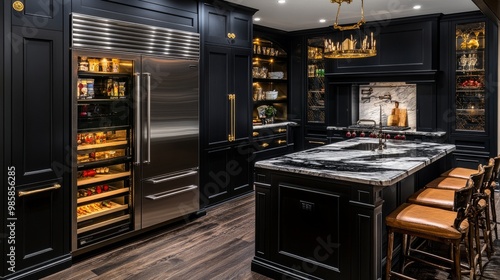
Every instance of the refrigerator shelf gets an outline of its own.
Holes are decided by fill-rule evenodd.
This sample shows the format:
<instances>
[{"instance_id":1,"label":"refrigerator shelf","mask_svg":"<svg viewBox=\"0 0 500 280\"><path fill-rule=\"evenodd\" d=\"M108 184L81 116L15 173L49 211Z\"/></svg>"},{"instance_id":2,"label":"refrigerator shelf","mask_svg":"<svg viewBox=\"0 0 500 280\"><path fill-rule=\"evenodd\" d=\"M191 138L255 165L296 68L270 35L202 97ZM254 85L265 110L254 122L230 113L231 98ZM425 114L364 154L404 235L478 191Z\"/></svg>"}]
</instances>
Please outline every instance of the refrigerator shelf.
<instances>
[{"instance_id":1,"label":"refrigerator shelf","mask_svg":"<svg viewBox=\"0 0 500 280\"><path fill-rule=\"evenodd\" d=\"M130 190L129 188L120 188L118 189L112 189L108 191L102 193L84 197L80 198L77 199L77 204L85 203L88 202L101 199L103 198L110 197L120 194L128 194Z\"/></svg>"},{"instance_id":2,"label":"refrigerator shelf","mask_svg":"<svg viewBox=\"0 0 500 280\"><path fill-rule=\"evenodd\" d=\"M78 71L78 75L79 79L81 77L90 78L98 76L105 77L120 77L127 78L131 76L131 73L110 72L91 71Z\"/></svg>"},{"instance_id":3,"label":"refrigerator shelf","mask_svg":"<svg viewBox=\"0 0 500 280\"><path fill-rule=\"evenodd\" d=\"M128 205L124 205L109 201L111 207L100 210L91 212L91 213L78 216L78 213L77 216L77 222L81 222L113 213L128 209L129 207ZM80 207L85 207L80 205L77 209Z\"/></svg>"},{"instance_id":4,"label":"refrigerator shelf","mask_svg":"<svg viewBox=\"0 0 500 280\"><path fill-rule=\"evenodd\" d=\"M85 169L89 169L101 167L105 167L111 165L119 164L128 162L133 158L129 156L123 156L121 157L112 158L108 159L100 160L85 162L78 163L77 171L81 171Z\"/></svg>"},{"instance_id":5,"label":"refrigerator shelf","mask_svg":"<svg viewBox=\"0 0 500 280\"><path fill-rule=\"evenodd\" d=\"M77 146L77 150L80 151L90 150L104 148L117 148L120 146L128 145L128 141L125 139L119 139L117 140L109 141L105 143L95 144L91 144L79 145Z\"/></svg>"},{"instance_id":6,"label":"refrigerator shelf","mask_svg":"<svg viewBox=\"0 0 500 280\"><path fill-rule=\"evenodd\" d=\"M132 176L130 171L124 171L126 172L121 172L106 174L98 174L94 177L78 179L77 182L77 186L82 186L106 181L120 178Z\"/></svg>"},{"instance_id":7,"label":"refrigerator shelf","mask_svg":"<svg viewBox=\"0 0 500 280\"><path fill-rule=\"evenodd\" d=\"M77 229L77 234L82 234L86 232L90 231L109 225L119 222L128 220L129 218L130 220L130 214L125 214L127 215L120 216L116 218L114 218L98 223L92 225Z\"/></svg>"}]
</instances>

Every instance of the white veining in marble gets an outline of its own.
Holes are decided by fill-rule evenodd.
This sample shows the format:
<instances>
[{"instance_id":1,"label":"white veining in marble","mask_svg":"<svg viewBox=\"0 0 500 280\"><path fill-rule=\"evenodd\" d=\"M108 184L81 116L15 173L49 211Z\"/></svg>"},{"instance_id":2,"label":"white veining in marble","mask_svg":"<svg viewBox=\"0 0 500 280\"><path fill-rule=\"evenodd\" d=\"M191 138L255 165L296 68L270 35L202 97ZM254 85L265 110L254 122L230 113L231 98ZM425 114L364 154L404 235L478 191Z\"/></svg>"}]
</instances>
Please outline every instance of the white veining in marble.
<instances>
[{"instance_id":1,"label":"white veining in marble","mask_svg":"<svg viewBox=\"0 0 500 280\"><path fill-rule=\"evenodd\" d=\"M411 129L407 130L382 130L383 133L397 134L412 135L418 136L437 137L442 137L446 136L446 132L444 131L436 131L432 132L422 131L418 131L415 129ZM335 126L329 126L328 125L327 130L348 131L353 131L353 129L348 129L347 127Z\"/></svg>"},{"instance_id":2,"label":"white veining in marble","mask_svg":"<svg viewBox=\"0 0 500 280\"><path fill-rule=\"evenodd\" d=\"M271 159L256 162L255 167L332 179L379 186L389 186L403 179L455 150L455 145L424 142L402 141L387 141L387 149L382 151L362 150L356 148L357 144L377 143L377 139L365 138L356 138L348 140Z\"/></svg>"},{"instance_id":3,"label":"white veining in marble","mask_svg":"<svg viewBox=\"0 0 500 280\"><path fill-rule=\"evenodd\" d=\"M399 109L407 109L408 126L416 129L416 97L417 89L415 84L407 84L403 82L385 82L383 83L371 83L368 85L362 85L359 89L359 119L368 119L375 120L378 125L380 118L380 105L382 105L382 125L387 125L387 119L395 105L394 101L399 102ZM367 92L370 88L372 89L369 100L362 98L367 96L367 94L362 94ZM391 95L391 101L378 98L385 95Z\"/></svg>"}]
</instances>

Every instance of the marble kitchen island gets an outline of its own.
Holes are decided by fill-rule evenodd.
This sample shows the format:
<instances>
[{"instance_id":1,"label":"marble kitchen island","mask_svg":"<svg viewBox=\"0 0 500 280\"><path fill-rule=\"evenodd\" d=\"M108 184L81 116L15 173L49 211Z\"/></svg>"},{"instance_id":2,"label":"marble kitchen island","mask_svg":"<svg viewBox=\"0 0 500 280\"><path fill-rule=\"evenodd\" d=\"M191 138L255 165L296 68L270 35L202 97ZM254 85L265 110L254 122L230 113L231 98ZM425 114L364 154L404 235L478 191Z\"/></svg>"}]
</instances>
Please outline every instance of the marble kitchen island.
<instances>
[{"instance_id":1,"label":"marble kitchen island","mask_svg":"<svg viewBox=\"0 0 500 280\"><path fill-rule=\"evenodd\" d=\"M386 142L386 150L372 150L378 146L378 140L370 138L356 138L255 163L256 219L256 241L255 256L252 262L252 270L277 279L382 279L382 268L385 263L386 247L385 217L423 184L440 174L441 169L448 168L446 156L455 149L455 145L395 140Z\"/></svg>"}]
</instances>

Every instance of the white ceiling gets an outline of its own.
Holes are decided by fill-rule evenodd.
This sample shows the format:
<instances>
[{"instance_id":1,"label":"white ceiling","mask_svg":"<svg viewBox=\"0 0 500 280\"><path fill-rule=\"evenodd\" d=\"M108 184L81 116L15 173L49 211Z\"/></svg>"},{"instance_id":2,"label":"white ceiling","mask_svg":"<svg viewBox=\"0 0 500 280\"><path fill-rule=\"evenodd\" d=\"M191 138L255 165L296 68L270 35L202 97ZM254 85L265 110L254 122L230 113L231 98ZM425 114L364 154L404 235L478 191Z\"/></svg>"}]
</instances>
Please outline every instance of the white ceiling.
<instances>
[{"instance_id":1,"label":"white ceiling","mask_svg":"<svg viewBox=\"0 0 500 280\"><path fill-rule=\"evenodd\" d=\"M260 17L261 21L253 23L260 25L286 31L292 31L325 27L333 25L337 11L338 5L327 0L286 0L286 4L278 4L278 0L227 0L227 1L249 7L255 8L259 10L254 17ZM366 21L387 20L404 17L438 13L449 14L478 10L478 7L470 0L364 0L364 12ZM353 0L352 4L343 3L339 17L339 24L349 24L357 22L361 16L361 0ZM423 7L419 10L414 10L413 6L418 4ZM319 23L320 18L326 19L326 23Z\"/></svg>"}]
</instances>

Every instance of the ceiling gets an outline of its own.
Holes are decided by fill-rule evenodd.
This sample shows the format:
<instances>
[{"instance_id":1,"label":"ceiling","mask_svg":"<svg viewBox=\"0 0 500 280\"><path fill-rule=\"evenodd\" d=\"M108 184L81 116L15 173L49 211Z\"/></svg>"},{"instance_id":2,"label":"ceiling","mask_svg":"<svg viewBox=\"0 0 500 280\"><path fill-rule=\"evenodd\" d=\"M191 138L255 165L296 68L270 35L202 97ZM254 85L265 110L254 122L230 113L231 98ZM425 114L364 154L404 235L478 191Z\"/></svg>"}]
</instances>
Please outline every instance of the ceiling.
<instances>
[{"instance_id":1,"label":"ceiling","mask_svg":"<svg viewBox=\"0 0 500 280\"><path fill-rule=\"evenodd\" d=\"M333 25L337 11L338 5L327 0L286 0L286 4L278 4L278 0L226 0L226 1L257 9L259 10L253 18L260 17L261 21L253 23L260 25L286 31L292 31L325 27ZM364 0L364 12L366 21L387 20L405 17L439 13L448 14L478 10L478 7L470 0ZM343 3L339 17L339 24L350 24L359 21L361 14L361 0L353 0L352 4ZM422 7L418 10L414 10L413 6L418 4ZM322 18L326 19L325 24L318 21Z\"/></svg>"}]
</instances>

